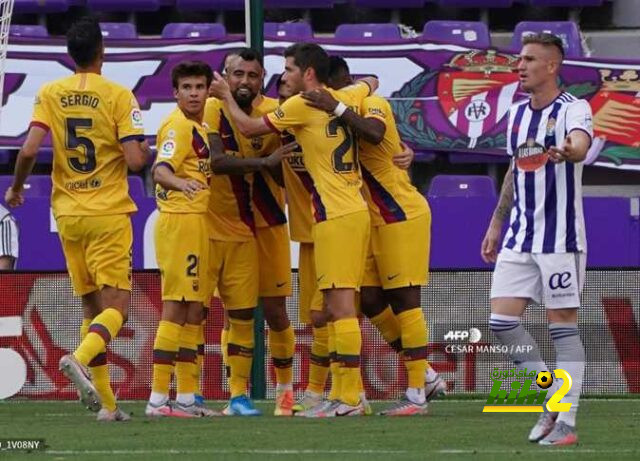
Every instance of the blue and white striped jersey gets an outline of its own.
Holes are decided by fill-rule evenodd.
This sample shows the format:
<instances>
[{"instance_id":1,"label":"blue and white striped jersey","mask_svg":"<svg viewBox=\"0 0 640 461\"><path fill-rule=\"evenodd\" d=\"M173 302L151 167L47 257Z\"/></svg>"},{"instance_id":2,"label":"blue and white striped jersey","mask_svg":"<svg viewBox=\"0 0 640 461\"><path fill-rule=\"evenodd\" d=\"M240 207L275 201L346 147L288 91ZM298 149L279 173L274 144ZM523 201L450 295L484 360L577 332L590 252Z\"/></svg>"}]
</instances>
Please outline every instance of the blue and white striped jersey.
<instances>
[{"instance_id":1,"label":"blue and white striped jersey","mask_svg":"<svg viewBox=\"0 0 640 461\"><path fill-rule=\"evenodd\" d=\"M510 109L507 137L507 153L513 157L514 204L511 211L510 224L503 243L504 247L520 252L545 253L586 252L586 240L582 201L582 163L553 163L546 152L550 146L561 146L566 136L573 130L582 130L592 138L593 134L591 109L587 101L578 99L564 91L547 107L537 110L532 109L528 99L515 104Z\"/></svg>"}]
</instances>

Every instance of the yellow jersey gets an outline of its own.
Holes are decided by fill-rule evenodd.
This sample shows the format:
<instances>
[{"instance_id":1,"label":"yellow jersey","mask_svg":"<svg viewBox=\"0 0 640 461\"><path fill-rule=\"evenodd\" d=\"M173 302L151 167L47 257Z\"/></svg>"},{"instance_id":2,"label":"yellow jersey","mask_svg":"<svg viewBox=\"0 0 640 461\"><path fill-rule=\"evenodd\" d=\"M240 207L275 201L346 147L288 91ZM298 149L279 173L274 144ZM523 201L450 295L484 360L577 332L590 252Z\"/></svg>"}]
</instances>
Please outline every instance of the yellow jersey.
<instances>
[{"instance_id":1,"label":"yellow jersey","mask_svg":"<svg viewBox=\"0 0 640 461\"><path fill-rule=\"evenodd\" d=\"M54 155L52 173L52 208L55 216L84 216L107 215L136 212L137 208L128 193L127 167L120 143L135 139L144 140L144 130L141 112L132 91L95 73L77 73L43 85L36 96L31 124L51 131Z\"/></svg>"},{"instance_id":2,"label":"yellow jersey","mask_svg":"<svg viewBox=\"0 0 640 461\"><path fill-rule=\"evenodd\" d=\"M176 108L161 124L157 136L157 148L158 152L154 166L164 165L170 168L177 177L185 179L194 179L204 184L209 185L211 175L210 154L206 128L201 124L186 117L180 108ZM206 213L208 208L210 190L199 191L191 200L181 191L164 189L161 185L156 184L155 194L159 212L174 213Z\"/></svg>"},{"instance_id":3,"label":"yellow jersey","mask_svg":"<svg viewBox=\"0 0 640 461\"><path fill-rule=\"evenodd\" d=\"M293 153L293 156L286 159L283 163L283 176L285 185L288 208L289 225L291 240L300 242L309 243L313 242L312 233L312 227L313 223L311 195L313 190L313 181L305 166L302 149L298 147ZM282 144L284 145L295 141L295 137L286 131L281 134Z\"/></svg>"},{"instance_id":4,"label":"yellow jersey","mask_svg":"<svg viewBox=\"0 0 640 461\"><path fill-rule=\"evenodd\" d=\"M286 223L284 211L284 196L282 191L268 175L261 175L256 181L253 174L245 175L213 175L211 181L211 191L208 214L210 238L215 240L230 241L246 241L254 237L257 220L262 226ZM210 133L220 135L226 154L241 158L250 158L268 155L280 146L280 141L277 136L270 134L249 139L240 134L223 102L214 98L208 98L204 118ZM277 107L272 98L260 97L252 110L251 116L259 117ZM264 215L253 211L252 199L259 203L255 207L264 211ZM253 184L257 184L257 193L253 193ZM272 191L278 191L275 196ZM265 217L269 218L258 221Z\"/></svg>"},{"instance_id":5,"label":"yellow jersey","mask_svg":"<svg viewBox=\"0 0 640 461\"><path fill-rule=\"evenodd\" d=\"M275 131L280 132L286 130L294 136L302 148L305 165L313 181L312 201L314 209L314 217L317 222L368 209L361 193L362 180L359 167L357 143L353 132L340 118L326 112L311 108L300 95L294 95L273 112L264 116L265 122ZM365 82L360 82L338 91L326 88L334 97L359 113L362 100L371 92L369 87Z\"/></svg>"},{"instance_id":6,"label":"yellow jersey","mask_svg":"<svg viewBox=\"0 0 640 461\"><path fill-rule=\"evenodd\" d=\"M377 145L372 144L360 138L360 162L365 186L363 192L369 207L372 225L378 226L412 219L430 211L426 200L418 190L412 185L407 171L399 168L393 164L392 157L402 151L399 136L391 107L385 99L376 95L366 97L362 104L361 115L366 118L374 118L384 123L386 127L385 135L382 141Z\"/></svg>"}]
</instances>

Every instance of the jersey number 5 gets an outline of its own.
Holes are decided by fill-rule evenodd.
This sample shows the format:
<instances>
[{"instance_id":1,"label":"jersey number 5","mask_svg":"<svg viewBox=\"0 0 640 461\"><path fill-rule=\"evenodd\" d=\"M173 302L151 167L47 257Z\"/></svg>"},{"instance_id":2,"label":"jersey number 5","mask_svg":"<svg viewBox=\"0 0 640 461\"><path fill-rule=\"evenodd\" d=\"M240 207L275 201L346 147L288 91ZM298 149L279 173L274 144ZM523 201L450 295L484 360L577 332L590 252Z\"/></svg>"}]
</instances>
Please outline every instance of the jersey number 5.
<instances>
[{"instance_id":1,"label":"jersey number 5","mask_svg":"<svg viewBox=\"0 0 640 461\"><path fill-rule=\"evenodd\" d=\"M89 138L82 136L78 136L77 129L88 129L92 127L92 120L87 118L66 118L66 148L69 150L77 150L80 146L84 147L86 157L83 162L80 157L70 156L68 160L70 167L75 171L82 173L89 173L96 169L96 158L95 145Z\"/></svg>"},{"instance_id":2,"label":"jersey number 5","mask_svg":"<svg viewBox=\"0 0 640 461\"><path fill-rule=\"evenodd\" d=\"M357 152L357 148L353 134L351 129L338 117L331 119L327 127L327 137L337 137L339 128L344 134L344 139L336 148L333 152L333 167L336 172L340 173L356 171L358 169ZM349 162L345 161L345 158L349 152L352 152L352 157L353 161Z\"/></svg>"}]
</instances>

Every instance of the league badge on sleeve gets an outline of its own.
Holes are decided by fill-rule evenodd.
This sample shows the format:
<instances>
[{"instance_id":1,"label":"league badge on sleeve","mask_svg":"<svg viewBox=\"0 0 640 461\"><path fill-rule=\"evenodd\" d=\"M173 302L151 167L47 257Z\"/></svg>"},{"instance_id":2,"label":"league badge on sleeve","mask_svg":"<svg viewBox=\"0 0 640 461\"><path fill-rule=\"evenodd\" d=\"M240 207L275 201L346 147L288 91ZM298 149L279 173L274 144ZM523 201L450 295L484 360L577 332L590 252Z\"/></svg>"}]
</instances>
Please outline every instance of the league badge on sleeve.
<instances>
[{"instance_id":1,"label":"league badge on sleeve","mask_svg":"<svg viewBox=\"0 0 640 461\"><path fill-rule=\"evenodd\" d=\"M176 145L175 141L171 139L167 139L169 140L164 141L158 151L158 157L167 159L173 157L174 153L175 153Z\"/></svg>"},{"instance_id":2,"label":"league badge on sleeve","mask_svg":"<svg viewBox=\"0 0 640 461\"><path fill-rule=\"evenodd\" d=\"M134 108L131 112L131 120L133 128L139 129L143 129L144 128L142 116L140 109Z\"/></svg>"}]
</instances>

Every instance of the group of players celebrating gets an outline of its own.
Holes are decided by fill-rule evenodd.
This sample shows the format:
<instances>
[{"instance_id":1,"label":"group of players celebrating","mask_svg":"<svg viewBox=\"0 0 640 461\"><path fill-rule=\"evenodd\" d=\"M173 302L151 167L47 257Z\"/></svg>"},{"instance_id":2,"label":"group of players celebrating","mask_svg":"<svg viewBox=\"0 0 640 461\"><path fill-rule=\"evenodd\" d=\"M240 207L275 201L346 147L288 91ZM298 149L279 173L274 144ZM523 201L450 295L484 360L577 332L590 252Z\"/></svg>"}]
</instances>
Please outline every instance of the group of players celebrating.
<instances>
[{"instance_id":1,"label":"group of players celebrating","mask_svg":"<svg viewBox=\"0 0 640 461\"><path fill-rule=\"evenodd\" d=\"M426 199L412 186L407 171L414 153L401 143L389 102L374 94L379 82L372 76L353 82L344 59L330 56L317 44L297 43L284 50L285 67L278 81L279 101L262 95L265 74L261 55L247 47L227 54L221 76L202 61L181 62L171 71L176 107L164 120L157 134L157 155L152 170L159 213L155 229L156 255L161 274L163 309L154 344L152 390L146 409L147 416L191 418L221 414L206 407L199 390L207 306L215 292L224 304L225 320L221 343L231 397L222 415L260 415L247 394L254 350L254 311L261 298L269 328L268 341L277 382L275 416L299 415L312 418L365 415L371 411L365 395L360 371L361 337L359 314L366 316L401 358L406 368L408 387L403 397L381 413L394 416L426 414L428 401L446 391L446 384L427 363L427 326L420 304L420 290L428 281L431 214ZM519 322L529 301L545 302L558 367L566 370L574 380L567 397L572 409L566 413L543 412L528 438L547 446L576 444L575 420L584 369L584 352L576 321L584 277L586 245L581 199L581 167L592 140L592 115L588 103L558 89L558 77L564 53L560 38L546 33L525 38L517 69L522 89L531 95L510 108L507 152L513 159L480 252L486 261L497 263L492 284L490 329L503 344L531 346L511 356L517 366L548 372L537 345ZM14 182L4 197L11 207L23 204L22 189L45 135L51 130L54 149L52 206L74 290L82 299L84 314L79 348L60 359L60 370L76 385L81 400L104 421L126 421L130 416L118 408L109 380L105 349L126 320L131 288L131 213L137 211L127 192L127 169L141 170L149 159L140 110L131 91L100 76L104 53L99 24L85 17L68 30L68 50L76 65L76 74L44 85L37 95L31 127L17 160ZM294 404L292 379L295 338L284 303L291 294L290 239L299 242L299 318L313 329L308 385L302 398ZM169 400L169 386L175 373L177 387L175 403ZM499 255L499 241L506 216L511 220ZM332 387L326 400L323 393L330 373ZM289 223L284 215L285 199L288 204Z\"/></svg>"},{"instance_id":2,"label":"group of players celebrating","mask_svg":"<svg viewBox=\"0 0 640 461\"><path fill-rule=\"evenodd\" d=\"M152 390L146 410L147 416L196 417L220 414L204 406L199 389L207 307L214 292L222 301L226 317L221 342L231 397L222 415L260 415L247 395L254 345L254 311L261 298L268 327L268 342L277 381L275 415L317 417L370 414L360 373L361 334L358 318L360 310L374 324L406 364L408 387L405 396L382 413L390 415L426 414L428 400L444 392L446 385L427 363L427 328L420 302L420 287L428 282L430 211L425 198L411 185L407 170L414 153L401 143L388 101L373 94L379 84L374 76L352 82L345 60L330 56L317 44L299 43L286 48L284 71L278 80L279 101L262 95L265 73L261 55L248 47L231 52L225 58L222 76L200 61L181 62L173 68L171 79L177 106L162 122L157 135L157 153L152 170L159 213L154 234L157 260L161 275L163 308L154 343ZM149 158L140 109L131 91L100 76L105 51L97 21L83 17L67 33L68 50L77 67L74 74L43 86L38 93L28 134L16 164L15 182L5 196L11 207L23 204L22 189L45 135L51 130L54 150L52 206L74 290L81 297L84 310L80 346L60 360L60 370L76 385L82 402L98 414L98 420L115 421L130 419L117 405L109 380L105 349L126 321L131 287L131 214L137 210L127 191L127 169L141 170ZM294 402L292 368L296 339L286 311L286 297L291 295L290 239L299 242L300 318L314 329L308 385L301 400ZM177 389L175 402L168 398L173 374ZM330 374L332 388L326 400L323 393ZM285 214L285 200L289 206L289 224Z\"/></svg>"}]
</instances>

